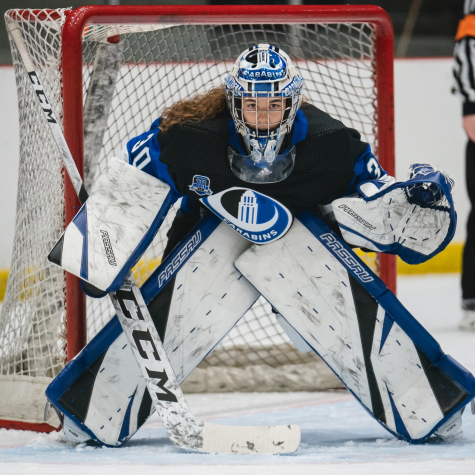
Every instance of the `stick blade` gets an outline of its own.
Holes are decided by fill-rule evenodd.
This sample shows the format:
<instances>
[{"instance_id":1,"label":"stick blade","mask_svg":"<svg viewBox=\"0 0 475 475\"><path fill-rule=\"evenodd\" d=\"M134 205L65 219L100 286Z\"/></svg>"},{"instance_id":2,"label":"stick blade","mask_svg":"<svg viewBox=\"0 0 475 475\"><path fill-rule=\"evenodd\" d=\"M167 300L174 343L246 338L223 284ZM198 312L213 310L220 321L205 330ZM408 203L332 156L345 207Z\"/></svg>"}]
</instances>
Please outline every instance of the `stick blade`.
<instances>
[{"instance_id":1,"label":"stick blade","mask_svg":"<svg viewBox=\"0 0 475 475\"><path fill-rule=\"evenodd\" d=\"M266 426L228 426L205 423L203 434L203 445L202 450L208 452L241 454L258 453L281 454L290 453L296 451L299 446L301 438L300 426L294 425Z\"/></svg>"}]
</instances>

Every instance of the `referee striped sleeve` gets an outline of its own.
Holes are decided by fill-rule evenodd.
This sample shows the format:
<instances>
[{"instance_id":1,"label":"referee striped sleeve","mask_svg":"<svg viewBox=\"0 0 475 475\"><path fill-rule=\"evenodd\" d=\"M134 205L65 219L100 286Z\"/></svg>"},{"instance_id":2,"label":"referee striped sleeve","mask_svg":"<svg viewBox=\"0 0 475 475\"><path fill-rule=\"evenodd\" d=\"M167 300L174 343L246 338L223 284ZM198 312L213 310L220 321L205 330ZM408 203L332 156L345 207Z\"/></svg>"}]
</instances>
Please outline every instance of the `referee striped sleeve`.
<instances>
[{"instance_id":1,"label":"referee striped sleeve","mask_svg":"<svg viewBox=\"0 0 475 475\"><path fill-rule=\"evenodd\" d=\"M455 82L455 90L461 95L464 102L467 106L464 105L464 114L471 114L475 113L475 38L466 37L455 44L454 53L454 59L453 74ZM473 106L467 103L474 103Z\"/></svg>"},{"instance_id":2,"label":"referee striped sleeve","mask_svg":"<svg viewBox=\"0 0 475 475\"><path fill-rule=\"evenodd\" d=\"M465 0L464 5L464 15L474 14L475 12L475 0Z\"/></svg>"}]
</instances>

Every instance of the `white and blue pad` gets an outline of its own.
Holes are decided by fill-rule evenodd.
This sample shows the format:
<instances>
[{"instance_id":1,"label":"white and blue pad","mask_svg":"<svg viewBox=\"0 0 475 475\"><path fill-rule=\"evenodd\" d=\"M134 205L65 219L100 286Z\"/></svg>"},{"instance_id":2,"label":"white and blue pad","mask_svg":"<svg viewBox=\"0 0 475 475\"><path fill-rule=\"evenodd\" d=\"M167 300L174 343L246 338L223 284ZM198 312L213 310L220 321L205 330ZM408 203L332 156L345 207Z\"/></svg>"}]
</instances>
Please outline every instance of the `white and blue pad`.
<instances>
[{"instance_id":1,"label":"white and blue pad","mask_svg":"<svg viewBox=\"0 0 475 475\"><path fill-rule=\"evenodd\" d=\"M423 442L440 426L475 397L475 378L449 356L443 353L439 345L403 306L385 285L323 221L310 212L304 212L297 216L291 229L283 238L265 246L253 246L236 260L236 267L256 288L305 341L321 357L374 418L393 434L410 442Z\"/></svg>"},{"instance_id":2,"label":"white and blue pad","mask_svg":"<svg viewBox=\"0 0 475 475\"><path fill-rule=\"evenodd\" d=\"M335 217L346 242L356 246L400 256L408 264L418 264L426 261L444 249L454 236L457 221L452 196L453 181L444 173L436 170L430 165L411 165L409 181L388 184L387 180L375 180L362 183L357 187L361 197L346 197L335 200L332 204Z\"/></svg>"},{"instance_id":3,"label":"white and blue pad","mask_svg":"<svg viewBox=\"0 0 475 475\"><path fill-rule=\"evenodd\" d=\"M191 372L216 346L255 302L260 295L234 267L234 260L251 245L210 212L188 234L143 285L141 290L178 380L181 384ZM118 320L115 316L82 351L75 359L71 361L49 386L46 392L47 399L66 416L68 422L69 438L74 438L76 434L84 433L99 443L111 446L118 446L128 440L140 427L154 410L141 373Z\"/></svg>"},{"instance_id":4,"label":"white and blue pad","mask_svg":"<svg viewBox=\"0 0 475 475\"><path fill-rule=\"evenodd\" d=\"M178 194L165 183L116 158L112 158L104 171L95 182L90 195L49 255L50 261L82 279L98 289L107 292L119 290L129 270L134 266L153 239L170 207L178 199Z\"/></svg>"}]
</instances>

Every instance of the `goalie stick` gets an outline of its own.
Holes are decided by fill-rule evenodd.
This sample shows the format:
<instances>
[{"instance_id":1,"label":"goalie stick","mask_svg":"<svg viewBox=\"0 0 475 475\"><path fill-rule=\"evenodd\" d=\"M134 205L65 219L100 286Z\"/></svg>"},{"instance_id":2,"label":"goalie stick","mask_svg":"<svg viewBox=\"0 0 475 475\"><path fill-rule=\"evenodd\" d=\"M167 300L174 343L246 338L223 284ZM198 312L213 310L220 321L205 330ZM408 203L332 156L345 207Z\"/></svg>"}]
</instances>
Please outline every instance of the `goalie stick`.
<instances>
[{"instance_id":1,"label":"goalie stick","mask_svg":"<svg viewBox=\"0 0 475 475\"><path fill-rule=\"evenodd\" d=\"M122 327L139 366L156 409L162 420L169 437L175 444L183 448L209 452L254 453L288 453L297 450L300 442L300 428L294 425L282 426L242 427L224 426L205 423L196 419L189 409L143 298L131 272L130 271L124 284L117 292L109 294ZM11 23L7 27L16 46L39 103L42 108L50 130L63 160L67 172L82 205L88 199L88 194L52 108L29 55L19 27L17 23Z\"/></svg>"}]
</instances>

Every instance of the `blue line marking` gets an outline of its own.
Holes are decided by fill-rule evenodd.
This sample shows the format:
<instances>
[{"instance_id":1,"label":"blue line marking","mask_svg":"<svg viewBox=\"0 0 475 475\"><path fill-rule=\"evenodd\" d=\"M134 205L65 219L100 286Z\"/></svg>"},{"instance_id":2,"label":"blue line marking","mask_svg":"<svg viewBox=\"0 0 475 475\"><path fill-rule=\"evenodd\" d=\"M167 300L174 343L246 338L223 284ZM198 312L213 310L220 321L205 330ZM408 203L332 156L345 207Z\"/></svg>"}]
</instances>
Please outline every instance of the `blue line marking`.
<instances>
[{"instance_id":1,"label":"blue line marking","mask_svg":"<svg viewBox=\"0 0 475 475\"><path fill-rule=\"evenodd\" d=\"M127 347L127 344L126 344L121 348L124 349Z\"/></svg>"},{"instance_id":2,"label":"blue line marking","mask_svg":"<svg viewBox=\"0 0 475 475\"><path fill-rule=\"evenodd\" d=\"M210 254L215 250L213 249L208 253Z\"/></svg>"},{"instance_id":3,"label":"blue line marking","mask_svg":"<svg viewBox=\"0 0 475 475\"><path fill-rule=\"evenodd\" d=\"M334 332L335 330L330 324L329 326Z\"/></svg>"},{"instance_id":4,"label":"blue line marking","mask_svg":"<svg viewBox=\"0 0 475 475\"><path fill-rule=\"evenodd\" d=\"M298 295L302 297L302 295L298 290L297 293L300 294Z\"/></svg>"},{"instance_id":5,"label":"blue line marking","mask_svg":"<svg viewBox=\"0 0 475 475\"><path fill-rule=\"evenodd\" d=\"M279 274L283 279L284 277L280 272Z\"/></svg>"},{"instance_id":6,"label":"blue line marking","mask_svg":"<svg viewBox=\"0 0 475 475\"><path fill-rule=\"evenodd\" d=\"M182 284L180 284L180 286L176 289L179 290L182 286Z\"/></svg>"},{"instance_id":7,"label":"blue line marking","mask_svg":"<svg viewBox=\"0 0 475 475\"><path fill-rule=\"evenodd\" d=\"M314 307L313 310L317 315L318 313L318 312Z\"/></svg>"},{"instance_id":8,"label":"blue line marking","mask_svg":"<svg viewBox=\"0 0 475 475\"><path fill-rule=\"evenodd\" d=\"M210 314L211 313L211 309L210 311L207 312L209 313L206 313L206 316Z\"/></svg>"},{"instance_id":9,"label":"blue line marking","mask_svg":"<svg viewBox=\"0 0 475 475\"><path fill-rule=\"evenodd\" d=\"M195 326L190 332L191 333L193 333L196 328Z\"/></svg>"},{"instance_id":10,"label":"blue line marking","mask_svg":"<svg viewBox=\"0 0 475 475\"><path fill-rule=\"evenodd\" d=\"M344 286L347 287L347 285L342 281L341 281Z\"/></svg>"},{"instance_id":11,"label":"blue line marking","mask_svg":"<svg viewBox=\"0 0 475 475\"><path fill-rule=\"evenodd\" d=\"M324 265L326 266L328 270L331 270L329 266L328 265Z\"/></svg>"},{"instance_id":12,"label":"blue line marking","mask_svg":"<svg viewBox=\"0 0 475 475\"><path fill-rule=\"evenodd\" d=\"M197 266L193 271L193 274L198 268Z\"/></svg>"},{"instance_id":13,"label":"blue line marking","mask_svg":"<svg viewBox=\"0 0 475 475\"><path fill-rule=\"evenodd\" d=\"M399 345L400 346L402 345L400 343L397 339L396 341Z\"/></svg>"},{"instance_id":14,"label":"blue line marking","mask_svg":"<svg viewBox=\"0 0 475 475\"><path fill-rule=\"evenodd\" d=\"M226 292L221 298L224 298L227 294Z\"/></svg>"},{"instance_id":15,"label":"blue line marking","mask_svg":"<svg viewBox=\"0 0 475 475\"><path fill-rule=\"evenodd\" d=\"M101 374L105 369L106 368L102 368L100 371Z\"/></svg>"},{"instance_id":16,"label":"blue line marking","mask_svg":"<svg viewBox=\"0 0 475 475\"><path fill-rule=\"evenodd\" d=\"M308 246L307 246L310 251L313 252L313 250Z\"/></svg>"}]
</instances>

